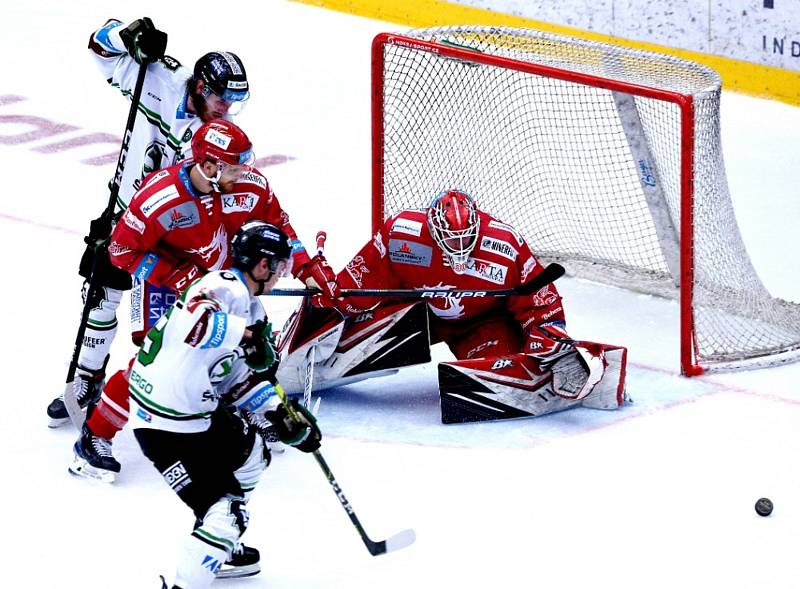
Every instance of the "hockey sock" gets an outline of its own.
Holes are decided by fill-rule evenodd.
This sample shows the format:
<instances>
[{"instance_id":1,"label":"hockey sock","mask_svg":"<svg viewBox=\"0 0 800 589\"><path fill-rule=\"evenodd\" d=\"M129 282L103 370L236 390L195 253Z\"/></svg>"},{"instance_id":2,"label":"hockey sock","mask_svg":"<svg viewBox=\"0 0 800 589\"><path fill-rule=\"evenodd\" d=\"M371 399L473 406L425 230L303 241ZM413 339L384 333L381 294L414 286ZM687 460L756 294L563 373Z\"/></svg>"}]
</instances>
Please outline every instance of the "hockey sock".
<instances>
[{"instance_id":1,"label":"hockey sock","mask_svg":"<svg viewBox=\"0 0 800 589\"><path fill-rule=\"evenodd\" d=\"M93 434L109 440L113 438L127 423L129 414L129 397L127 372L120 370L113 374L104 386L100 400L86 423Z\"/></svg>"},{"instance_id":2,"label":"hockey sock","mask_svg":"<svg viewBox=\"0 0 800 589\"><path fill-rule=\"evenodd\" d=\"M205 542L193 534L186 541L179 557L174 583L180 587L188 587L200 589L204 589L210 586L214 580L218 571L228 558L228 551L212 544Z\"/></svg>"},{"instance_id":3,"label":"hockey sock","mask_svg":"<svg viewBox=\"0 0 800 589\"><path fill-rule=\"evenodd\" d=\"M84 337L78 360L79 364L89 370L100 370L104 367L104 363L117 331L117 324L116 311L121 301L122 291L110 288L102 288L99 293L97 300L93 302L88 318Z\"/></svg>"}]
</instances>

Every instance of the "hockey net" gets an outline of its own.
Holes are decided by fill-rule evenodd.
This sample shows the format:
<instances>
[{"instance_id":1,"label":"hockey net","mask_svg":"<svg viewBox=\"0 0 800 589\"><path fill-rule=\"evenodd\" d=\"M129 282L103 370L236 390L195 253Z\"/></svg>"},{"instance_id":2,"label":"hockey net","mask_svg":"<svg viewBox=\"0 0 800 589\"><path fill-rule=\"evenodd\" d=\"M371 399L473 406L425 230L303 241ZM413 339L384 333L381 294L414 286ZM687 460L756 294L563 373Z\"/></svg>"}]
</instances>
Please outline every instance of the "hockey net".
<instances>
[{"instance_id":1,"label":"hockey net","mask_svg":"<svg viewBox=\"0 0 800 589\"><path fill-rule=\"evenodd\" d=\"M546 261L561 261L570 274L646 293L679 298L681 306L681 366L684 374L697 374L705 370L768 365L797 358L800 341L800 306L772 297L756 275L740 236L726 182L720 137L720 78L712 69L670 56L522 29L465 26L424 29L398 35L379 34L373 42L373 230L399 209L424 207L443 189L458 188L474 195L480 207L520 230L537 256Z\"/></svg>"}]
</instances>

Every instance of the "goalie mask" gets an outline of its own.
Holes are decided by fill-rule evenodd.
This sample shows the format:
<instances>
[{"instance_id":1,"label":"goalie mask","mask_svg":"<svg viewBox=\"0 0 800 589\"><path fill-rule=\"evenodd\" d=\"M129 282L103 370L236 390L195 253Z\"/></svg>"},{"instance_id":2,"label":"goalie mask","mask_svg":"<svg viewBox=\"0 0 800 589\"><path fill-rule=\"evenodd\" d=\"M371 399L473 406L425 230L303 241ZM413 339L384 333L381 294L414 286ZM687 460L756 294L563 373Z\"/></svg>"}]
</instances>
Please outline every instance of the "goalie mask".
<instances>
[{"instance_id":1,"label":"goalie mask","mask_svg":"<svg viewBox=\"0 0 800 589\"><path fill-rule=\"evenodd\" d=\"M250 278L260 285L258 295L263 293L265 283L269 281L276 273L279 277L290 276L292 268L291 248L288 237L282 230L271 224L260 221L251 221L241 226L234 236L231 242L231 248L233 259L232 266L248 274ZM253 268L265 257L269 262L270 275L263 280L257 280L252 273Z\"/></svg>"},{"instance_id":2,"label":"goalie mask","mask_svg":"<svg viewBox=\"0 0 800 589\"><path fill-rule=\"evenodd\" d=\"M195 163L200 164L198 170L203 177L210 182L216 191L220 191L219 184L223 177L233 182L237 181L244 174L250 171L255 159L251 143L247 135L235 124L227 120L217 119L203 124L194 135L192 142L192 156ZM208 160L216 162L217 166L217 171L214 177L206 176L200 166Z\"/></svg>"},{"instance_id":3,"label":"goalie mask","mask_svg":"<svg viewBox=\"0 0 800 589\"><path fill-rule=\"evenodd\" d=\"M428 227L435 242L443 251L449 260L452 268L456 273L461 274L466 270L466 263L476 244L480 225L476 206L473 198L464 192L457 190L449 190L441 193L433 199L427 213Z\"/></svg>"}]
</instances>

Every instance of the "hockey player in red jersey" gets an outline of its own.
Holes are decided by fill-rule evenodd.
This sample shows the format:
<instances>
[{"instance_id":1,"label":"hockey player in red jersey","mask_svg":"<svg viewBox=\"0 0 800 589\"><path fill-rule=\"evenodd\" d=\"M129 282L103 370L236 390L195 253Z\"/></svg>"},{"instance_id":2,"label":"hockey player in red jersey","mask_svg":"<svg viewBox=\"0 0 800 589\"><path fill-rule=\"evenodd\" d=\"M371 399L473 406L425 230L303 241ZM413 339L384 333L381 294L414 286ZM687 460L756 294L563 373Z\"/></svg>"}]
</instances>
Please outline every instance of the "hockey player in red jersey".
<instances>
[{"instance_id":1,"label":"hockey player in red jersey","mask_svg":"<svg viewBox=\"0 0 800 589\"><path fill-rule=\"evenodd\" d=\"M106 81L130 100L141 63L148 63L134 128L130 135L123 168L120 175L116 209L110 217L105 212L91 223L89 233L85 240L88 245L80 261L79 274L88 282L94 269L96 289L89 313L84 341L79 353L73 387L77 401L84 407L97 398L102 387L109 351L117 330L117 311L123 292L131 289L130 275L110 264L105 247L114 222L123 211L147 174L178 162L189 156L192 136L204 121L227 116L239 111L250 97L249 85L243 62L233 53L222 51L210 52L198 59L191 71L166 54L167 35L155 27L151 19L145 17L126 24L112 18L89 36L88 51ZM47 407L50 427L57 427L69 420L63 398L59 395Z\"/></svg>"},{"instance_id":2,"label":"hockey player in red jersey","mask_svg":"<svg viewBox=\"0 0 800 589\"><path fill-rule=\"evenodd\" d=\"M264 176L252 167L253 153L249 137L230 121L216 120L203 124L192 140L193 159L149 175L113 230L109 251L111 262L133 276L132 316L139 319L133 334L135 343L140 344L144 334L175 300L176 296L198 278L210 271L228 268L231 264L230 241L239 227L251 220L261 220L275 225L288 235L292 249L293 275L309 284L321 286L335 285L335 274L320 255L310 259ZM91 411L75 448L75 461L70 469L73 473L89 476L119 472L120 466L111 453L111 440L128 420L127 372L119 371L109 379L95 408ZM337 295L334 288L326 291L332 296Z\"/></svg>"},{"instance_id":3,"label":"hockey player in red jersey","mask_svg":"<svg viewBox=\"0 0 800 589\"><path fill-rule=\"evenodd\" d=\"M380 297L351 297L335 300L319 295L316 304L337 307L348 319L339 329L338 345L322 354L317 389L368 375L367 369L389 368L386 358L394 355L397 364L425 361L425 355L412 351L420 349L420 335L429 333L430 343L445 342L457 360L439 365L442 418L446 423L547 414L579 404L601 408L616 408L623 403L625 348L569 339L562 301L555 285L549 284L531 295L502 297L486 296L439 296L424 299L426 303L411 303ZM440 193L426 210L405 210L391 217L338 275L337 282L341 289L473 289L477 292L518 287L537 276L543 268L517 230L478 209L472 197L460 190L450 190ZM288 389L294 389L290 374L306 346L313 341L309 333L323 334L337 322L329 318L327 326L313 330L296 328L299 312L284 329L281 346L287 357L282 364L281 380ZM408 324L401 329L396 326L402 321ZM419 307L426 307L427 313L420 314ZM388 338L390 327L396 337Z\"/></svg>"}]
</instances>

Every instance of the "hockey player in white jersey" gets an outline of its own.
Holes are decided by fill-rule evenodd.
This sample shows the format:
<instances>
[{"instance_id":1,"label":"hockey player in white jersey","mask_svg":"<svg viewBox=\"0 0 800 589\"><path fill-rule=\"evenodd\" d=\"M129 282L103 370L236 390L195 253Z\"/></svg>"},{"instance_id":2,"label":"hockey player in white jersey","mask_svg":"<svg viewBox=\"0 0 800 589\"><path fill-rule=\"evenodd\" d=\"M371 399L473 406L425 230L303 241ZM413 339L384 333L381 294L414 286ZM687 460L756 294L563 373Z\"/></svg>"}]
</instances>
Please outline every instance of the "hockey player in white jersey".
<instances>
[{"instance_id":1,"label":"hockey player in white jersey","mask_svg":"<svg viewBox=\"0 0 800 589\"><path fill-rule=\"evenodd\" d=\"M84 297L96 255L98 260L95 268L98 296L92 301L84 339L79 355L74 384L77 399L84 408L99 396L110 347L117 330L116 312L124 291L131 289L131 276L110 264L104 247L114 221L125 209L147 174L173 164L190 155L192 135L203 122L217 118L227 118L241 109L249 97L249 86L242 61L234 53L217 51L206 54L196 62L193 72L165 54L167 35L155 28L151 20L145 17L126 25L113 18L90 36L89 50L105 79L130 100L135 85L140 63L147 62L147 71L120 183L115 214L111 219L103 215L91 222L89 234L85 240L88 246L81 259L79 273L84 279ZM57 397L47 408L50 427L57 427L67 421L68 416L62 397Z\"/></svg>"},{"instance_id":2,"label":"hockey player in white jersey","mask_svg":"<svg viewBox=\"0 0 800 589\"><path fill-rule=\"evenodd\" d=\"M254 220L241 227L231 242L235 262L231 270L211 271L193 284L149 332L132 366L130 381L131 402L130 423L138 444L169 485L193 511L198 521L180 554L173 589L206 589L216 577L248 576L260 572L258 551L239 543L248 523L247 502L250 494L269 462L269 453L257 431L270 422L283 442L309 453L319 448L321 434L312 414L294 401L299 421L292 420L273 388L276 359L273 334L257 295L269 291L280 276L289 275L291 262L289 241L285 233L273 225Z\"/></svg>"}]
</instances>

